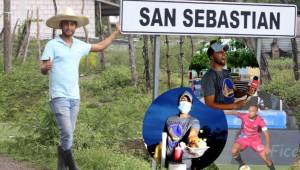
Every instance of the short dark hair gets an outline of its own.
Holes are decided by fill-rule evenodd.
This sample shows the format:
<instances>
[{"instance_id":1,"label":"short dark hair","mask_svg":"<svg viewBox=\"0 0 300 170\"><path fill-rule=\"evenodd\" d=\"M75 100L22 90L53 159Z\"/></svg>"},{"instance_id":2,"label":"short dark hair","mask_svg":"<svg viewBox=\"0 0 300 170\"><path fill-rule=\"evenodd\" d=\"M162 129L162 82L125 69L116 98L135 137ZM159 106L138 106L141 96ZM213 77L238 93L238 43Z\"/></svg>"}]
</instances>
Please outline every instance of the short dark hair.
<instances>
[{"instance_id":1,"label":"short dark hair","mask_svg":"<svg viewBox=\"0 0 300 170\"><path fill-rule=\"evenodd\" d=\"M207 51L207 54L209 58L213 55L214 51L210 46Z\"/></svg>"}]
</instances>

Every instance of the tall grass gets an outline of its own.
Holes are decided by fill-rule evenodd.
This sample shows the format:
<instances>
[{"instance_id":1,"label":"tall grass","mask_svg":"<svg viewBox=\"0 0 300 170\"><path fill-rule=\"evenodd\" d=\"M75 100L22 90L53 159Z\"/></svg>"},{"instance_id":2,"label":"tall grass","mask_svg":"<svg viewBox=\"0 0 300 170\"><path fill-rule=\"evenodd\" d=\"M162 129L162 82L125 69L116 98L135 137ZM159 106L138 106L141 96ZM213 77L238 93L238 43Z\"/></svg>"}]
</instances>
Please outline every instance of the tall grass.
<instances>
[{"instance_id":1,"label":"tall grass","mask_svg":"<svg viewBox=\"0 0 300 170\"><path fill-rule=\"evenodd\" d=\"M139 75L139 83L136 89L131 84L127 46L113 45L105 51L106 67L104 71L99 69L99 58L96 53L91 53L89 57L89 67L85 69L85 58L80 65L81 101L81 107L75 132L74 147L75 157L81 169L119 169L123 170L132 169L150 169L148 154L143 149L143 145L132 150L124 145L134 140L141 140L141 133L143 117L146 110L150 104L152 99L152 95L145 92L144 83L144 74L143 58L141 54L141 42L137 42L136 46L137 62L137 68ZM32 161L46 169L55 169L56 159L56 147L59 141L58 134L54 117L49 107L48 94L48 77L40 74L39 68L39 64L36 60L36 51L35 44L32 42L28 59L22 66L19 61L14 60L12 73L8 75L3 74L3 70L1 67L0 82L1 93L0 98L0 122L5 122L6 132L0 131L0 136L4 138L0 142L0 153L5 153L17 159L27 160ZM179 56L179 49L174 48L171 52L173 56L170 64L173 71L172 80L172 87L179 87L180 80L178 76L177 53ZM162 48L161 70L160 79L160 93L167 89L164 70L165 66ZM151 48L149 52L150 64L152 61ZM185 61L186 69L189 62ZM2 55L0 63L2 66Z\"/></svg>"}]
</instances>

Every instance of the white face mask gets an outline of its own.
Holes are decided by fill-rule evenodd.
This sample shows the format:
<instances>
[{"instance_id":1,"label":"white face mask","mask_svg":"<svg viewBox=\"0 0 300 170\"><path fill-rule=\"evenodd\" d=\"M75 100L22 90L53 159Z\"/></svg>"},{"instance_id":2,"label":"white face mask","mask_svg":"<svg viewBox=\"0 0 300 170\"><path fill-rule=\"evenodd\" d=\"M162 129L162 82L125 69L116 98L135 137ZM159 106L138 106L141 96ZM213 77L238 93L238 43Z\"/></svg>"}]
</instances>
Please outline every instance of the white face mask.
<instances>
[{"instance_id":1,"label":"white face mask","mask_svg":"<svg viewBox=\"0 0 300 170\"><path fill-rule=\"evenodd\" d=\"M178 109L183 113L184 113L188 114L191 110L192 104L189 102L185 101L181 101L179 104Z\"/></svg>"}]
</instances>

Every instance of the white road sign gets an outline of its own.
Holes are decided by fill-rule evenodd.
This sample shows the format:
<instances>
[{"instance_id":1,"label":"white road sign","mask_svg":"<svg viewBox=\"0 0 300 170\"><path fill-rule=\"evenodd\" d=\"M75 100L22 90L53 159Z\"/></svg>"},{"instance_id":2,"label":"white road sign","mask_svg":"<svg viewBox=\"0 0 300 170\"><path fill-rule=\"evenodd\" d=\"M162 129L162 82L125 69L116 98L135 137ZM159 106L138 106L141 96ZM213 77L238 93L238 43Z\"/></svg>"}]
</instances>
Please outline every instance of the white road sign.
<instances>
[{"instance_id":1,"label":"white road sign","mask_svg":"<svg viewBox=\"0 0 300 170\"><path fill-rule=\"evenodd\" d=\"M293 37L296 35L297 11L296 5L278 4L242 3L216 2L194 1L180 1L172 0L168 1L144 0L121 0L121 32L125 34L150 34L161 35L172 34L193 35L193 34L217 36L235 36L268 37Z\"/></svg>"}]
</instances>

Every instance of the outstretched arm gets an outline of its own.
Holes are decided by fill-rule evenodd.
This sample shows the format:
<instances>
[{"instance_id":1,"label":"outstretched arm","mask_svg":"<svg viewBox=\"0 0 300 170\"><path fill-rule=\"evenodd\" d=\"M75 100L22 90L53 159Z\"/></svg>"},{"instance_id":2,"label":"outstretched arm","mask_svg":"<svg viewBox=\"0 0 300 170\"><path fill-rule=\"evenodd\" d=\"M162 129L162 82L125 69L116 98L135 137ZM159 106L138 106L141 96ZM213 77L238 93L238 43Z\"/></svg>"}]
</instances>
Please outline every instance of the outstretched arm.
<instances>
[{"instance_id":1,"label":"outstretched arm","mask_svg":"<svg viewBox=\"0 0 300 170\"><path fill-rule=\"evenodd\" d=\"M207 104L208 106L216 109L227 110L237 109L241 107L245 104L245 100L241 100L237 102L229 104L220 104L215 102L215 96L205 96L204 98L206 106Z\"/></svg>"},{"instance_id":2,"label":"outstretched arm","mask_svg":"<svg viewBox=\"0 0 300 170\"><path fill-rule=\"evenodd\" d=\"M236 115L240 113L236 110L224 110L224 114L229 115Z\"/></svg>"},{"instance_id":3,"label":"outstretched arm","mask_svg":"<svg viewBox=\"0 0 300 170\"><path fill-rule=\"evenodd\" d=\"M90 51L93 52L100 52L107 48L119 34L120 32L120 28L118 24L116 26L116 30L108 37L102 41L99 42L95 44L92 44L91 49Z\"/></svg>"}]
</instances>

